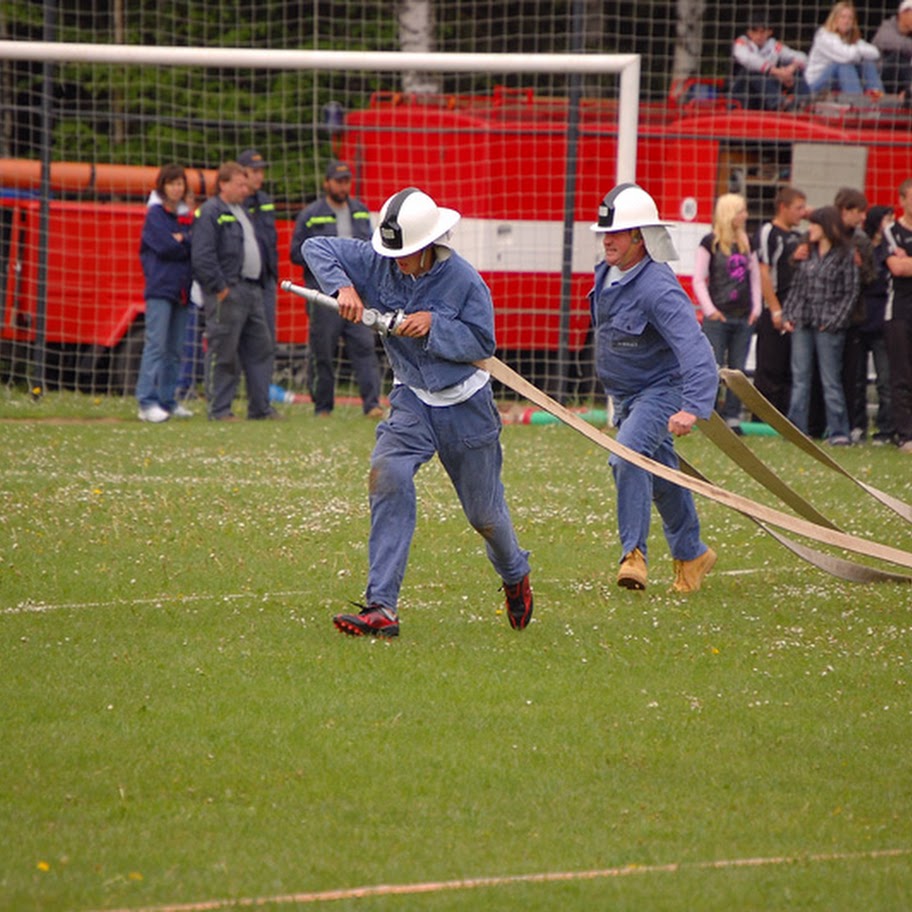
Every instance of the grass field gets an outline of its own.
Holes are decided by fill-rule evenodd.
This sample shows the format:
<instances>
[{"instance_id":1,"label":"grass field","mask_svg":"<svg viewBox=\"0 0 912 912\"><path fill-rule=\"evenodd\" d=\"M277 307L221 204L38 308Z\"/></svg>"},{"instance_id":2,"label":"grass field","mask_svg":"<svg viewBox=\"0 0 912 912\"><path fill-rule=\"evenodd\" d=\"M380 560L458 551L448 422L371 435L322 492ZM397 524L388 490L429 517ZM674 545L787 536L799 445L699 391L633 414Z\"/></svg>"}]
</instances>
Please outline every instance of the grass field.
<instances>
[{"instance_id":1,"label":"grass field","mask_svg":"<svg viewBox=\"0 0 912 912\"><path fill-rule=\"evenodd\" d=\"M613 584L618 553L607 454L563 426L506 427L504 481L522 544L531 549L537 614L526 632L513 632L500 612L499 586L436 461L419 473L419 523L401 604L402 636L391 643L348 639L336 633L329 618L363 595L367 534L366 471L375 426L351 408L318 422L306 406L289 407L287 422L139 424L131 402L58 394L38 403L6 390L0 396L0 710L0 909L9 910L308 908L379 910L874 910L912 910L912 587L842 583L801 562L738 514L700 499L705 538L721 556L703 591L687 597L668 594L672 568L657 522L651 544L651 587L644 593L621 592ZM751 438L751 448L848 532L911 549L909 526L778 438ZM907 501L912 500L912 462L894 449L866 446L836 454L850 472ZM772 503L698 434L679 448L708 477L730 489Z\"/></svg>"}]
</instances>

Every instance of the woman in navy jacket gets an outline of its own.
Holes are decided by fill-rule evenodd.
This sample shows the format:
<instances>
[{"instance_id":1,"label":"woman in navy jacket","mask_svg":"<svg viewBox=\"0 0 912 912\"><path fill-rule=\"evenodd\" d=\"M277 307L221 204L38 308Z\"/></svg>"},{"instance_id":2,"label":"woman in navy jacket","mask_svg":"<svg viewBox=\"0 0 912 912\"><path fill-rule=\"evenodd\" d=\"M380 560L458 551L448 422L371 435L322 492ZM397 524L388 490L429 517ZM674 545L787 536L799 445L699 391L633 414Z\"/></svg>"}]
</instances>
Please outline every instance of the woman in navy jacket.
<instances>
[{"instance_id":1,"label":"woman in navy jacket","mask_svg":"<svg viewBox=\"0 0 912 912\"><path fill-rule=\"evenodd\" d=\"M188 186L184 170L180 165L168 164L160 169L149 203L141 238L140 256L145 278L145 339L136 390L140 420L159 423L172 416L189 417L191 413L176 402L175 393L188 314L187 307L192 276L190 253L192 216L186 201Z\"/></svg>"}]
</instances>

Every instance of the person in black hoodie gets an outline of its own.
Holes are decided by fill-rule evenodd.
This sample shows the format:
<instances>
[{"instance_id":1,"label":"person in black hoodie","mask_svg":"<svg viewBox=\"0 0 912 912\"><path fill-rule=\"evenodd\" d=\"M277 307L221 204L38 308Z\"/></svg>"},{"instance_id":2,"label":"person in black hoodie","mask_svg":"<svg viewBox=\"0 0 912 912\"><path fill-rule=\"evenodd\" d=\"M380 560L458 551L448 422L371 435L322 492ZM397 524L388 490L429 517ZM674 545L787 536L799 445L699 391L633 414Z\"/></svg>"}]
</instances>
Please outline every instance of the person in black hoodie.
<instances>
[{"instance_id":1,"label":"person in black hoodie","mask_svg":"<svg viewBox=\"0 0 912 912\"><path fill-rule=\"evenodd\" d=\"M141 237L140 258L145 278L145 339L136 389L140 420L155 423L164 422L172 416L189 417L191 413L176 401L175 393L188 314L189 291L192 277L191 256L191 230L192 216L186 203L188 187L184 168L176 164L166 164L160 170L149 203Z\"/></svg>"},{"instance_id":2,"label":"person in black hoodie","mask_svg":"<svg viewBox=\"0 0 912 912\"><path fill-rule=\"evenodd\" d=\"M890 276L885 260L891 252L886 231L894 220L893 208L876 204L867 211L864 223L864 233L871 239L874 277L862 290L864 305L864 321L856 328L859 341L854 362L854 394L855 412L850 409L853 431L861 428L860 440L865 439L868 427L867 403L868 359L869 353L874 364L877 407L875 418L876 431L871 440L876 444L890 443L895 435L889 380L889 367L884 330Z\"/></svg>"}]
</instances>

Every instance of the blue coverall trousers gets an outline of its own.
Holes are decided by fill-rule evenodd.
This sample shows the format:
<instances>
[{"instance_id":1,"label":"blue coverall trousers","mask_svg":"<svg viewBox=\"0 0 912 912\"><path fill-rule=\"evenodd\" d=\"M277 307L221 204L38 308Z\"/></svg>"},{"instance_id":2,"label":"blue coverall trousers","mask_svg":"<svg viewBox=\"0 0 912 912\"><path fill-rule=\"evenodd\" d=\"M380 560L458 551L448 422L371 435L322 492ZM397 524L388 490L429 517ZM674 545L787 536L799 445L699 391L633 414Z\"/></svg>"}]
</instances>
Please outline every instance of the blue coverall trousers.
<instances>
[{"instance_id":1,"label":"blue coverall trousers","mask_svg":"<svg viewBox=\"0 0 912 912\"><path fill-rule=\"evenodd\" d=\"M617 517L623 557L638 547L646 559L651 517L651 506L654 501L663 523L663 529L673 560L694 560L707 550L700 537L700 525L692 495L687 489L655 476L612 454L609 459L617 490ZM668 419L681 408L681 392L675 386L653 386L630 396L613 398L615 423L618 427L617 442L674 470L679 466L671 435L667 428Z\"/></svg>"},{"instance_id":2,"label":"blue coverall trousers","mask_svg":"<svg viewBox=\"0 0 912 912\"><path fill-rule=\"evenodd\" d=\"M425 405L406 385L395 385L390 395L391 412L389 418L378 426L371 461L369 492L371 518L366 602L396 610L416 523L416 495L414 478L419 468L437 454L453 485L468 521L485 539L487 556L499 576L507 584L515 584L529 572L528 552L519 547L501 482L502 454L500 442L501 421L489 383L463 403L441 407Z\"/></svg>"}]
</instances>

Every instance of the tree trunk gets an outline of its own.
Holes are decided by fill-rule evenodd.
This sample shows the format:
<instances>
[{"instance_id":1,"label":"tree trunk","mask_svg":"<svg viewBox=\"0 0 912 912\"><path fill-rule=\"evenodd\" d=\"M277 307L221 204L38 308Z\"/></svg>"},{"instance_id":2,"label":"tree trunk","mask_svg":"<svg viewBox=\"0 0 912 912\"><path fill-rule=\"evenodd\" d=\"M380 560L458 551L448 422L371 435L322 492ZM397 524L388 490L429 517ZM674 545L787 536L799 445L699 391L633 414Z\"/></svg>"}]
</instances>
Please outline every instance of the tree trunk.
<instances>
[{"instance_id":1,"label":"tree trunk","mask_svg":"<svg viewBox=\"0 0 912 912\"><path fill-rule=\"evenodd\" d=\"M417 52L432 53L437 49L434 37L435 21L433 0L401 0L398 12L400 49L404 52ZM402 74L402 90L407 93L438 93L440 89L439 82L430 73L407 71Z\"/></svg>"},{"instance_id":2,"label":"tree trunk","mask_svg":"<svg viewBox=\"0 0 912 912\"><path fill-rule=\"evenodd\" d=\"M674 85L688 78L699 75L702 52L703 36L703 21L706 5L705 0L677 0L676 7L677 17L676 30L677 40L674 51L672 79Z\"/></svg>"}]
</instances>

